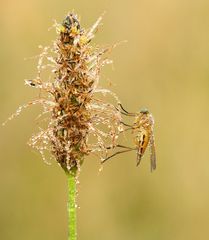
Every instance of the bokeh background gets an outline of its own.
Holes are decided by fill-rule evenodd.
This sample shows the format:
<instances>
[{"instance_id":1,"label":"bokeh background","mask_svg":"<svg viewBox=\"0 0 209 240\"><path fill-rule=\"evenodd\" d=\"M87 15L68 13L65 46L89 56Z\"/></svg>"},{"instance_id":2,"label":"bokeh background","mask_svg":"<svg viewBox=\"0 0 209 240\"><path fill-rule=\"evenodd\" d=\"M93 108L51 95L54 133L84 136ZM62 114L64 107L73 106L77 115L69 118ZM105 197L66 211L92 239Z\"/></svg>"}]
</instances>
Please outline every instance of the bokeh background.
<instances>
[{"instance_id":1,"label":"bokeh background","mask_svg":"<svg viewBox=\"0 0 209 240\"><path fill-rule=\"evenodd\" d=\"M49 45L56 35L54 30L48 31L54 20L61 21L67 12L73 9L79 14L83 25L88 27L106 10L102 28L98 32L96 42L102 44L128 40L128 43L120 45L113 51L114 71L109 65L102 71L101 86L107 86L107 78L113 83L112 90L117 93L126 108L130 111L136 111L145 106L149 108L155 117L155 135L157 150L157 171L151 174L149 170L149 154L145 155L139 168L135 168L135 153L129 153L116 157L106 164L103 171L99 172L100 165L96 158L87 158L81 172L78 199L78 240L117 240L140 240L184 240L209 239L209 89L209 0L125 0L121 1L111 0L98 1L92 0L85 1L13 0L2 1L0 3L0 76L1 80L0 93L0 122L2 122L22 104L36 96L36 92L23 85L23 79L35 77L37 60L23 61L25 57L35 56L40 52L38 45ZM67 239L66 189L67 185L65 175L55 162L50 166L44 164L40 156L31 150L26 144L32 133L37 130L37 124L34 119L39 111L38 106L24 111L22 115L11 122L0 130L0 239L4 240Z\"/></svg>"}]
</instances>

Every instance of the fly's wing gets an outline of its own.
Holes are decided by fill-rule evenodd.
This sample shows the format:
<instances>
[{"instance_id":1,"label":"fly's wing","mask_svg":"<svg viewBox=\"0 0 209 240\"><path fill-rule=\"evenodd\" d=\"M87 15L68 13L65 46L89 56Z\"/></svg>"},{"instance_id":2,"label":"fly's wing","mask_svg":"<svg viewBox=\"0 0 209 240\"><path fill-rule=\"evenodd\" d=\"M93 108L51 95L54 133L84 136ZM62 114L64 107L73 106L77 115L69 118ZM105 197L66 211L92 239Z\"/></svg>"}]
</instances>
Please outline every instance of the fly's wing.
<instances>
[{"instance_id":1,"label":"fly's wing","mask_svg":"<svg viewBox=\"0 0 209 240\"><path fill-rule=\"evenodd\" d=\"M151 167L151 171L155 170L156 168L156 157L155 144L153 132L150 137L150 155L151 153L150 157Z\"/></svg>"}]
</instances>

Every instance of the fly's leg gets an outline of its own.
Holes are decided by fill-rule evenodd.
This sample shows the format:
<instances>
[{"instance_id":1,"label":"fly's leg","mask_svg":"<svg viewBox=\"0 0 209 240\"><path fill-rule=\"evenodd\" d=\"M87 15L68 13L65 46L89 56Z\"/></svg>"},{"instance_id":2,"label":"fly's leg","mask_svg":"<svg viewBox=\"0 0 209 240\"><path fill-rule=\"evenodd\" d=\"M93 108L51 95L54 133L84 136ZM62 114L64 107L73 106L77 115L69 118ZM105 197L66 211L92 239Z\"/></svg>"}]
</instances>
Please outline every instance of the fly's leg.
<instances>
[{"instance_id":1,"label":"fly's leg","mask_svg":"<svg viewBox=\"0 0 209 240\"><path fill-rule=\"evenodd\" d=\"M106 162L106 161L115 156L119 154L135 150L137 149L129 147L122 145L119 144L114 147L117 147L122 148L126 150L119 151L111 155L103 160L102 163ZM113 147L107 147L107 149L111 149Z\"/></svg>"},{"instance_id":2,"label":"fly's leg","mask_svg":"<svg viewBox=\"0 0 209 240\"><path fill-rule=\"evenodd\" d=\"M132 149L125 149L127 150L120 151L115 153L108 157L103 160L102 159L102 163L106 162L106 161L115 156L122 153L128 152L134 150Z\"/></svg>"},{"instance_id":3,"label":"fly's leg","mask_svg":"<svg viewBox=\"0 0 209 240\"><path fill-rule=\"evenodd\" d=\"M137 115L134 113L130 113L124 109L124 108L121 103L118 103L118 104L121 109L120 111L117 107L117 111L118 109L121 113L122 114L126 115L127 116L131 116L135 117Z\"/></svg>"},{"instance_id":4,"label":"fly's leg","mask_svg":"<svg viewBox=\"0 0 209 240\"><path fill-rule=\"evenodd\" d=\"M117 147L123 148L131 150L135 150L137 149L129 147L122 145L118 144Z\"/></svg>"},{"instance_id":5,"label":"fly's leg","mask_svg":"<svg viewBox=\"0 0 209 240\"><path fill-rule=\"evenodd\" d=\"M109 146L105 148L108 149L113 149L117 147L131 150L137 150L134 148L129 147L122 145L118 144L114 146Z\"/></svg>"},{"instance_id":6,"label":"fly's leg","mask_svg":"<svg viewBox=\"0 0 209 240\"><path fill-rule=\"evenodd\" d=\"M130 127L128 128L133 128L132 125L127 124L121 121L120 123L121 123L125 126Z\"/></svg>"}]
</instances>

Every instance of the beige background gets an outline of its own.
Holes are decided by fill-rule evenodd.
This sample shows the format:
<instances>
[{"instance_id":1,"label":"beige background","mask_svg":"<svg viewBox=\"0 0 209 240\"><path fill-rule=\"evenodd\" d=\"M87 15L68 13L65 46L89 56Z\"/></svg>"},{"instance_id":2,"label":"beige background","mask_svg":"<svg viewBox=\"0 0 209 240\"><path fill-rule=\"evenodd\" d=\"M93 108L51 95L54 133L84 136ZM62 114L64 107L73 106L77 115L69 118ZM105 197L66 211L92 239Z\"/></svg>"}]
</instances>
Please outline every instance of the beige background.
<instances>
[{"instance_id":1,"label":"beige background","mask_svg":"<svg viewBox=\"0 0 209 240\"><path fill-rule=\"evenodd\" d=\"M68 1L14 0L0 1L0 59L1 67L0 106L1 110L0 122L4 121L19 106L36 96L36 92L23 85L23 79L35 77L36 69L36 60L24 61L24 57L36 56L39 52L38 45L51 43L55 36L54 31L47 31L54 19L61 21L67 12L73 9L81 16L82 25L89 27L105 9L107 12L103 20L104 24L97 36L96 43L112 43L122 40L128 40L127 44L120 45L113 51L114 71L107 65L102 74L101 85L107 86L106 78L114 82L112 90L117 93L127 109L135 111L144 106L148 107L154 115L156 124L155 133L157 149L157 171L150 175L149 168L149 154L146 154L140 167L135 168L135 153L129 153L117 157L107 164L103 171L99 173L99 161L95 158L87 158L81 172L78 201L80 208L78 212L78 239L93 240L125 240L129 239L138 240L184 240L209 239L209 117L209 0L203 0L140 0ZM27 110L19 117L0 130L0 239L9 240L34 240L38 239L55 240L67 239L66 190L66 178L62 170L54 162L51 167L44 164L40 156L32 151L26 144L31 134L38 129L35 121L39 108L35 107Z\"/></svg>"}]
</instances>

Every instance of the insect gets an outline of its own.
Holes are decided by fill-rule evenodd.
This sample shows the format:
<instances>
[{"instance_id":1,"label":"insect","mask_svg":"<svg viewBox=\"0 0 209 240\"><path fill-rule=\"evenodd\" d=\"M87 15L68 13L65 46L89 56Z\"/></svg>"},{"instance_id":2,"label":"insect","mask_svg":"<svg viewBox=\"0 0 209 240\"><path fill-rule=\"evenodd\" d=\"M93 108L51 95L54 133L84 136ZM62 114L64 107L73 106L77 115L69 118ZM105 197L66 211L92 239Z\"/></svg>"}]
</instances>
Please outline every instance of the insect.
<instances>
[{"instance_id":1,"label":"insect","mask_svg":"<svg viewBox=\"0 0 209 240\"><path fill-rule=\"evenodd\" d=\"M150 151L151 171L156 169L156 159L155 146L153 130L154 124L154 120L152 115L149 111L145 109L140 111L139 115L136 115L135 122L133 126L133 130L135 133L135 142L137 150L137 166L139 165L148 145L149 145L150 149Z\"/></svg>"},{"instance_id":2,"label":"insect","mask_svg":"<svg viewBox=\"0 0 209 240\"><path fill-rule=\"evenodd\" d=\"M134 150L137 152L137 166L139 165L144 154L148 146L149 146L150 150L150 155L151 171L155 170L156 168L156 158L155 145L153 129L154 127L154 119L151 113L146 109L141 110L139 113L130 113L125 110L121 104L119 104L120 109L118 109L121 113L127 116L131 116L135 117L133 125L122 123L123 124L129 128L124 129L126 130L124 131L131 130L134 136L134 140L135 146L134 148L128 147L121 145L117 145L116 147L124 148L124 150L115 153L107 158L103 160L103 162L116 155L121 153L128 152Z\"/></svg>"}]
</instances>

